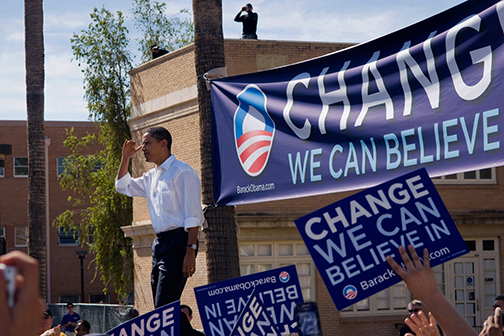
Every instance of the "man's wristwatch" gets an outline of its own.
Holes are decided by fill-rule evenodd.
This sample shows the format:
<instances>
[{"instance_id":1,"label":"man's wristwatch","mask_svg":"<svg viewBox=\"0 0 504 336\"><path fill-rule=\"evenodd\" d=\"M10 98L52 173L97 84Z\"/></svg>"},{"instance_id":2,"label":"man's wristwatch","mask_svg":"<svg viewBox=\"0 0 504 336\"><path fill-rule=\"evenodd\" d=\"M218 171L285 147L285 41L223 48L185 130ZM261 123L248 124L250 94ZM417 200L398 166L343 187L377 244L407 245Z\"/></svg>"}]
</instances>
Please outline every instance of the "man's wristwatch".
<instances>
[{"instance_id":1,"label":"man's wristwatch","mask_svg":"<svg viewBox=\"0 0 504 336\"><path fill-rule=\"evenodd\" d=\"M189 247L195 250L197 249L197 245L195 244L188 244L187 246L189 249Z\"/></svg>"}]
</instances>

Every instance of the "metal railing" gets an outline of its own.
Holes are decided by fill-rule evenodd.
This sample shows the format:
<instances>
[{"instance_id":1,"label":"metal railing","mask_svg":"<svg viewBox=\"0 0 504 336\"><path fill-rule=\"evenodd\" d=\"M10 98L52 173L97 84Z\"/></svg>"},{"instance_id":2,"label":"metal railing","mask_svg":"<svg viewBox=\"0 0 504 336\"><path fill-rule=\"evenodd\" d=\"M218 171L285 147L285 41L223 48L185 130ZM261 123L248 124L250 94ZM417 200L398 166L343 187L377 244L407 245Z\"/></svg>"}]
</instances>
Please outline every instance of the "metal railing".
<instances>
[{"instance_id":1,"label":"metal railing","mask_svg":"<svg viewBox=\"0 0 504 336\"><path fill-rule=\"evenodd\" d=\"M78 313L83 320L87 320L90 324L92 333L104 333L122 323L126 320L129 310L134 307L130 305L98 304L74 303L74 311ZM67 313L66 303L59 303L55 304L47 304L53 316L53 326L60 324L63 315Z\"/></svg>"}]
</instances>

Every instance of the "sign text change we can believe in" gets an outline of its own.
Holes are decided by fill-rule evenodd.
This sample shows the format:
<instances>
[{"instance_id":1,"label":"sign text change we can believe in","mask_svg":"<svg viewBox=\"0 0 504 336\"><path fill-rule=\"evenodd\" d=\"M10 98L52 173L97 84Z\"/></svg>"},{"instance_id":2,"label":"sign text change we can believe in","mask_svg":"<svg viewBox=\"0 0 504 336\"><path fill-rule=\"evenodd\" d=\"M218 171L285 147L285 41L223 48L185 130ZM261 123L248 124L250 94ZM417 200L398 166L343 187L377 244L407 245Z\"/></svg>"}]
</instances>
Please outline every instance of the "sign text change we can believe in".
<instances>
[{"instance_id":1,"label":"sign text change we can believe in","mask_svg":"<svg viewBox=\"0 0 504 336\"><path fill-rule=\"evenodd\" d=\"M421 254L424 248L428 248L432 267L467 253L468 249L425 169L420 169L361 192L325 207L299 219L295 222L326 285L336 306L340 310L391 286L402 280L392 270L386 261L386 256L391 255L396 261L401 262L397 247L411 245Z\"/></svg>"},{"instance_id":2,"label":"sign text change we can believe in","mask_svg":"<svg viewBox=\"0 0 504 336\"><path fill-rule=\"evenodd\" d=\"M265 308L269 319L283 335L297 332L297 326L295 312L296 304L303 302L303 297L295 265L291 265L269 270L194 288L202 323L206 336L229 336L233 330L253 291L255 290L255 294Z\"/></svg>"},{"instance_id":3,"label":"sign text change we can believe in","mask_svg":"<svg viewBox=\"0 0 504 336\"><path fill-rule=\"evenodd\" d=\"M465 1L449 10L377 39L314 59L288 66L250 74L228 77L212 81L213 133L216 141L212 141L216 198L218 204L243 204L324 194L366 188L423 167L434 177L504 165L502 140L504 96L502 92L504 84L503 68L504 54L504 2L495 0Z\"/></svg>"}]
</instances>

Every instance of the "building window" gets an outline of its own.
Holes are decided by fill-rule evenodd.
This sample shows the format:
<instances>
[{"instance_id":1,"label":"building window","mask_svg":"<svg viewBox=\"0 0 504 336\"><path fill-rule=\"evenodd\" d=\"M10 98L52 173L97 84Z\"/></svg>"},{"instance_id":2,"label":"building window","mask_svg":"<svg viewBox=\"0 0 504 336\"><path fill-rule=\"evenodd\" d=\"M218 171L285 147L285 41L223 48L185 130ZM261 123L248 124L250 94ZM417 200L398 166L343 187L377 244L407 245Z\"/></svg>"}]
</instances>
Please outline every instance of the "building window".
<instances>
[{"instance_id":1,"label":"building window","mask_svg":"<svg viewBox=\"0 0 504 336\"><path fill-rule=\"evenodd\" d=\"M0 177L4 177L5 175L5 160L4 158L0 158Z\"/></svg>"},{"instance_id":2,"label":"building window","mask_svg":"<svg viewBox=\"0 0 504 336\"><path fill-rule=\"evenodd\" d=\"M58 157L57 160L57 175L58 177L64 173L67 166L71 159L72 158L66 157ZM76 176L78 175L76 171L74 175ZM69 173L68 171L67 173Z\"/></svg>"},{"instance_id":3,"label":"building window","mask_svg":"<svg viewBox=\"0 0 504 336\"><path fill-rule=\"evenodd\" d=\"M29 231L27 226L16 226L15 229L15 246L18 247L27 247L28 245L28 235Z\"/></svg>"},{"instance_id":4,"label":"building window","mask_svg":"<svg viewBox=\"0 0 504 336\"><path fill-rule=\"evenodd\" d=\"M478 170L467 172L455 174L446 175L432 178L433 182L437 184L496 184L496 172L495 168L488 168L486 169Z\"/></svg>"},{"instance_id":5,"label":"building window","mask_svg":"<svg viewBox=\"0 0 504 336\"><path fill-rule=\"evenodd\" d=\"M27 177L28 175L28 158L26 157L14 157L14 177Z\"/></svg>"},{"instance_id":6,"label":"building window","mask_svg":"<svg viewBox=\"0 0 504 336\"><path fill-rule=\"evenodd\" d=\"M58 230L58 235L59 245L70 245L74 246L79 244L79 233L78 229L67 228L63 227L59 227Z\"/></svg>"},{"instance_id":7,"label":"building window","mask_svg":"<svg viewBox=\"0 0 504 336\"><path fill-rule=\"evenodd\" d=\"M65 169L65 165L64 163L65 157L58 157L57 160L57 176L59 176L63 173Z\"/></svg>"},{"instance_id":8,"label":"building window","mask_svg":"<svg viewBox=\"0 0 504 336\"><path fill-rule=\"evenodd\" d=\"M80 302L80 295L60 295L59 298L60 298L59 301L61 303L73 303Z\"/></svg>"},{"instance_id":9,"label":"building window","mask_svg":"<svg viewBox=\"0 0 504 336\"><path fill-rule=\"evenodd\" d=\"M301 289L305 301L315 301L315 266L304 243L299 241L291 242L267 242L243 243L239 245L240 257L240 271L242 276L265 271L290 265L295 265L297 271Z\"/></svg>"},{"instance_id":10,"label":"building window","mask_svg":"<svg viewBox=\"0 0 504 336\"><path fill-rule=\"evenodd\" d=\"M93 172L97 172L105 167L105 163L103 162L99 162L95 164L93 168Z\"/></svg>"},{"instance_id":11,"label":"building window","mask_svg":"<svg viewBox=\"0 0 504 336\"><path fill-rule=\"evenodd\" d=\"M89 228L88 233L88 237L87 235L88 241L88 242L90 245L94 244L94 228L90 227L92 228Z\"/></svg>"},{"instance_id":12,"label":"building window","mask_svg":"<svg viewBox=\"0 0 504 336\"><path fill-rule=\"evenodd\" d=\"M90 299L89 303L102 304L100 303L107 304L110 302L109 299L109 295L107 294L92 294L89 297Z\"/></svg>"},{"instance_id":13,"label":"building window","mask_svg":"<svg viewBox=\"0 0 504 336\"><path fill-rule=\"evenodd\" d=\"M3 239L7 238L5 236L5 226L0 226L0 238L5 238Z\"/></svg>"}]
</instances>

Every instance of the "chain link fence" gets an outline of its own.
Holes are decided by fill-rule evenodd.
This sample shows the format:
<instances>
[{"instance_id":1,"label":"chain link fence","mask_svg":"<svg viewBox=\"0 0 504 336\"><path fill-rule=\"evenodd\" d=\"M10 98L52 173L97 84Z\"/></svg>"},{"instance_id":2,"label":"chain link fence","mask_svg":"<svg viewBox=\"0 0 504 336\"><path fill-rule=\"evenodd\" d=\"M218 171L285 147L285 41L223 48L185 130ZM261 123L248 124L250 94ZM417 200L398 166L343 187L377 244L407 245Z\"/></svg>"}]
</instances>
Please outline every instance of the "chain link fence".
<instances>
[{"instance_id":1,"label":"chain link fence","mask_svg":"<svg viewBox=\"0 0 504 336\"><path fill-rule=\"evenodd\" d=\"M134 306L130 305L98 304L74 303L74 312L78 313L82 320L87 320L90 324L91 328L90 333L104 333L109 330L124 322L127 318L129 311ZM53 327L61 323L62 316L68 312L68 310L65 303L56 303L54 304L48 304L48 308L50 309L53 316Z\"/></svg>"}]
</instances>

